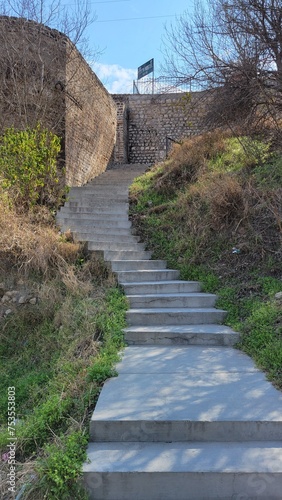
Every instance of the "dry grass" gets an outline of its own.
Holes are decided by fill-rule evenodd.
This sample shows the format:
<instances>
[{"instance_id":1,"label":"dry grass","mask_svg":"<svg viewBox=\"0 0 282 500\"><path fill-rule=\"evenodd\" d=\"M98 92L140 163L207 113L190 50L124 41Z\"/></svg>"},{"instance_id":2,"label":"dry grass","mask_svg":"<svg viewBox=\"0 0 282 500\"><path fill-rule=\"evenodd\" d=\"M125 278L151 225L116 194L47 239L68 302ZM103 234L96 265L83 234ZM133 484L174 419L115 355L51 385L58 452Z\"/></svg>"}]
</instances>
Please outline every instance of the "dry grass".
<instances>
[{"instance_id":1,"label":"dry grass","mask_svg":"<svg viewBox=\"0 0 282 500\"><path fill-rule=\"evenodd\" d=\"M244 196L244 190L237 178L235 177L223 175L219 175L213 177L210 181L208 189L203 194L210 205L210 213L212 226L215 230L219 230L228 227L244 217L244 215L247 209L247 201Z\"/></svg>"},{"instance_id":2,"label":"dry grass","mask_svg":"<svg viewBox=\"0 0 282 500\"><path fill-rule=\"evenodd\" d=\"M230 132L217 130L215 131L184 140L182 144L174 144L171 152L169 161L164 171L158 177L155 187L157 191L165 195L169 195L181 188L186 184L195 182L207 171L207 163L209 159L224 149L224 139L230 136Z\"/></svg>"},{"instance_id":3,"label":"dry grass","mask_svg":"<svg viewBox=\"0 0 282 500\"><path fill-rule=\"evenodd\" d=\"M226 242L227 256L232 246L236 246L247 257L249 255L253 262L270 254L277 262L281 256L282 240L282 215L281 208L282 188L278 187L271 190L260 190L252 180L246 182L238 176L229 174L206 175L199 181L192 185L177 198L175 209L169 216L175 227L180 227L183 235L183 242L192 240L197 243L197 251L194 256L196 260L200 251L204 257L210 255L213 247L217 249L217 242L221 240ZM185 251L185 244L182 250Z\"/></svg>"},{"instance_id":4,"label":"dry grass","mask_svg":"<svg viewBox=\"0 0 282 500\"><path fill-rule=\"evenodd\" d=\"M23 488L24 492L24 486L32 481L36 476L34 468L34 461L27 461L23 463L16 461L17 476L16 480L18 492ZM7 487L8 475L10 472L10 465L6 462L1 462L1 470L0 493L0 497L4 500L13 500L16 494L7 492Z\"/></svg>"},{"instance_id":5,"label":"dry grass","mask_svg":"<svg viewBox=\"0 0 282 500\"><path fill-rule=\"evenodd\" d=\"M0 246L0 253L1 259L20 269L26 273L34 272L42 274L45 276L58 272L64 273L67 264L71 264L75 262L78 254L81 250L81 246L77 244L66 242L52 224L50 215L47 214L45 208L39 209L35 212L23 215L17 214L15 210L11 207L0 197L0 231L1 235Z\"/></svg>"}]
</instances>

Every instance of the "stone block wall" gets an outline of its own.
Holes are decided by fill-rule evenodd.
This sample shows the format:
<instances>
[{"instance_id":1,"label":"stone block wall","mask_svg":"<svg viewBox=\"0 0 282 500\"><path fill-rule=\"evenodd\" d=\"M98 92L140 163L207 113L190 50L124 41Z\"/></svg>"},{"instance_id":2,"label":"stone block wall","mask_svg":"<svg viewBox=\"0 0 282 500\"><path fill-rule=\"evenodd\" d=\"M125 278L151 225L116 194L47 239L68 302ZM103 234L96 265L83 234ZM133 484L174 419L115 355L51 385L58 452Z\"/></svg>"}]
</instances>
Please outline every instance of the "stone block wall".
<instances>
[{"instance_id":1,"label":"stone block wall","mask_svg":"<svg viewBox=\"0 0 282 500\"><path fill-rule=\"evenodd\" d=\"M66 68L66 79L67 83L65 91L66 96L65 157L67 167L66 180L67 185L74 186L82 185L105 170L110 161L116 140L117 120L117 107L111 96L77 50L73 47L69 47Z\"/></svg>"},{"instance_id":2,"label":"stone block wall","mask_svg":"<svg viewBox=\"0 0 282 500\"><path fill-rule=\"evenodd\" d=\"M117 108L117 132L115 148L113 157L113 161L116 163L124 164L128 162L128 103L122 99L122 95L120 100L117 95L115 101Z\"/></svg>"},{"instance_id":3,"label":"stone block wall","mask_svg":"<svg viewBox=\"0 0 282 500\"><path fill-rule=\"evenodd\" d=\"M124 113L123 118L119 117L117 134L120 139L116 145L115 152L115 163L121 163L127 158L130 163L140 163L151 164L164 159L167 155L171 147L172 141L179 141L184 138L199 133L199 127L200 117L204 110L205 106L205 101L203 93L194 93L190 96L185 93L177 93L173 94L141 95L114 95L113 97L119 108ZM124 143L120 138L124 137Z\"/></svg>"}]
</instances>

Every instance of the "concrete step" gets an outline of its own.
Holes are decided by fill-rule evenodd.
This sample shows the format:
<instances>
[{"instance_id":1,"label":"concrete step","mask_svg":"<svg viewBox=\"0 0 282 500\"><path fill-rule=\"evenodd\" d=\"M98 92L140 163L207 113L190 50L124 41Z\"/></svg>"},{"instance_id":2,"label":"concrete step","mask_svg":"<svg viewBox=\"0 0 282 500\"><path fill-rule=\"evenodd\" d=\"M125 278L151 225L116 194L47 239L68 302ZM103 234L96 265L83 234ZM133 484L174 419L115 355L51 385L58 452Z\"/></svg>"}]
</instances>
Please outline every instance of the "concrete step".
<instances>
[{"instance_id":1,"label":"concrete step","mask_svg":"<svg viewBox=\"0 0 282 500\"><path fill-rule=\"evenodd\" d=\"M85 214L81 213L73 214L66 214L60 211L56 216L56 219L60 224L62 220L64 223L80 221L83 224L88 224L93 222L94 225L99 224L103 227L107 227L107 226L111 227L116 225L116 227L131 227L131 223L128 219L128 214L118 215L114 214L107 214L107 215L99 213L92 214L87 213Z\"/></svg>"},{"instance_id":2,"label":"concrete step","mask_svg":"<svg viewBox=\"0 0 282 500\"><path fill-rule=\"evenodd\" d=\"M213 294L203 293L176 293L174 294L151 294L143 295L145 294L131 295L127 294L131 307L132 308L175 308L195 308L214 307L217 297L217 296Z\"/></svg>"},{"instance_id":3,"label":"concrete step","mask_svg":"<svg viewBox=\"0 0 282 500\"><path fill-rule=\"evenodd\" d=\"M176 280L179 276L179 271L168 269L163 270L151 270L129 271L117 271L118 280L120 284L132 282L143 282L159 280Z\"/></svg>"},{"instance_id":4,"label":"concrete step","mask_svg":"<svg viewBox=\"0 0 282 500\"><path fill-rule=\"evenodd\" d=\"M117 200L116 198L115 200L109 199L105 199L106 195L102 198L95 198L87 199L85 195L81 199L77 198L67 201L64 206L65 208L82 207L91 207L96 208L106 207L110 206L113 210L113 212L115 208L119 208L124 206L128 208L128 206L127 197L123 199Z\"/></svg>"},{"instance_id":5,"label":"concrete step","mask_svg":"<svg viewBox=\"0 0 282 500\"><path fill-rule=\"evenodd\" d=\"M127 295L142 294L168 293L183 293L196 292L201 290L201 285L199 282L191 281L172 280L170 281L164 281L138 282L134 282L130 283L120 282L124 289Z\"/></svg>"},{"instance_id":6,"label":"concrete step","mask_svg":"<svg viewBox=\"0 0 282 500\"><path fill-rule=\"evenodd\" d=\"M115 271L120 271L141 270L156 270L165 269L166 267L166 261L160 260L119 260L121 261L116 261L112 263L112 270Z\"/></svg>"},{"instance_id":7,"label":"concrete step","mask_svg":"<svg viewBox=\"0 0 282 500\"><path fill-rule=\"evenodd\" d=\"M130 228L107 227L103 227L87 226L78 224L73 226L73 232L76 233L82 234L85 240L88 236L90 240L92 235L95 239L97 235L98 236L110 236L108 235L115 236L122 240L126 237L132 237L134 236L131 232Z\"/></svg>"},{"instance_id":8,"label":"concrete step","mask_svg":"<svg viewBox=\"0 0 282 500\"><path fill-rule=\"evenodd\" d=\"M104 256L105 260L108 261L132 260L138 259L139 260L146 260L150 258L151 256L151 252L145 251L140 252L136 251L124 251L120 250L122 251L105 251Z\"/></svg>"},{"instance_id":9,"label":"concrete step","mask_svg":"<svg viewBox=\"0 0 282 500\"><path fill-rule=\"evenodd\" d=\"M85 487L89 492L89 500L248 500L281 500L282 470L282 448L281 443L272 442L222 443L206 443L200 442L188 443L118 443L90 443L87 451L89 462L85 464L83 470Z\"/></svg>"},{"instance_id":10,"label":"concrete step","mask_svg":"<svg viewBox=\"0 0 282 500\"><path fill-rule=\"evenodd\" d=\"M91 241L89 242L88 243L88 250L91 251L100 250L125 251L123 250L130 251L142 251L145 249L144 248L143 244L139 243L124 242L124 243L119 242L99 241Z\"/></svg>"},{"instance_id":11,"label":"concrete step","mask_svg":"<svg viewBox=\"0 0 282 500\"><path fill-rule=\"evenodd\" d=\"M171 383L172 375L174 373L193 375L197 372L201 372L205 375L207 374L228 372L233 373L261 373L249 356L241 351L231 348L200 346L192 346L188 348L183 348L180 346L135 346L131 347L127 347L122 351L120 361L116 364L116 368L119 375L126 374L147 374L152 373L166 374L168 378L164 383ZM264 389L274 394L279 395L281 401L282 395L277 389L276 391L263 375L261 379L265 381ZM258 396L259 402L263 402L263 396L261 392ZM207 386L212 388L215 385L212 383ZM237 387L239 391L239 384Z\"/></svg>"},{"instance_id":12,"label":"concrete step","mask_svg":"<svg viewBox=\"0 0 282 500\"><path fill-rule=\"evenodd\" d=\"M118 188L124 187L128 187L139 174L136 177L135 175L123 176L122 178L115 175L107 176L100 176L91 182L86 185L88 186L105 186L109 187L109 189L118 185L120 187Z\"/></svg>"},{"instance_id":13,"label":"concrete step","mask_svg":"<svg viewBox=\"0 0 282 500\"><path fill-rule=\"evenodd\" d=\"M75 220L69 219L62 219L58 221L62 228L73 229L82 229L87 231L92 229L104 231L121 230L127 230L130 234L131 228L131 223L125 223L127 222L121 223L124 221L119 221L119 224L116 223L116 221L110 221L104 222L103 220L90 222L92 220L74 219Z\"/></svg>"},{"instance_id":14,"label":"concrete step","mask_svg":"<svg viewBox=\"0 0 282 500\"><path fill-rule=\"evenodd\" d=\"M138 243L140 238L131 234L124 235L116 234L112 234L112 232L111 231L105 232L101 234L93 232L75 231L74 230L73 234L76 238L77 239L83 241L88 241L90 242L95 241L99 242L100 241L108 241L126 243Z\"/></svg>"},{"instance_id":15,"label":"concrete step","mask_svg":"<svg viewBox=\"0 0 282 500\"><path fill-rule=\"evenodd\" d=\"M73 187L69 192L67 196L67 201L70 201L72 199L85 199L89 200L98 198L99 199L105 199L106 195L108 200L116 200L123 199L128 201L128 197L129 189L124 187L118 189L111 185L110 190L108 187L98 186L97 187L93 186L89 187L90 186L82 186L84 187L74 189Z\"/></svg>"},{"instance_id":16,"label":"concrete step","mask_svg":"<svg viewBox=\"0 0 282 500\"><path fill-rule=\"evenodd\" d=\"M92 180L99 179L109 177L117 177L119 180L120 183L125 177L135 176L136 175L140 175L145 172L145 170L150 167L143 164L138 164L138 167L136 167L136 164L126 164L123 166L119 166L116 168L110 168L105 171L100 175L94 179Z\"/></svg>"},{"instance_id":17,"label":"concrete step","mask_svg":"<svg viewBox=\"0 0 282 500\"><path fill-rule=\"evenodd\" d=\"M129 227L122 227L122 223L118 228L115 224L104 227L99 222L97 227L95 223L89 227L88 221L80 220L79 219L74 221L67 219L66 218L66 222L57 221L57 225L59 226L61 231L65 232L70 230L72 232L76 232L87 233L91 231L97 234L106 234L111 233L116 234L120 231L120 235L127 235L132 234Z\"/></svg>"},{"instance_id":18,"label":"concrete step","mask_svg":"<svg viewBox=\"0 0 282 500\"><path fill-rule=\"evenodd\" d=\"M132 326L124 329L125 340L128 345L178 345L189 346L193 345L212 346L234 346L240 339L239 333L235 332L230 328L224 325L206 324L201 324L199 325L160 325L138 326Z\"/></svg>"},{"instance_id":19,"label":"concrete step","mask_svg":"<svg viewBox=\"0 0 282 500\"><path fill-rule=\"evenodd\" d=\"M112 220L119 216L123 218L128 220L128 209L124 208L117 208L113 211L110 207L99 207L95 208L91 207L67 207L61 209L60 213L63 217L67 217L76 218L78 214L82 214L89 215L91 219L98 215L103 216L107 218L113 214Z\"/></svg>"},{"instance_id":20,"label":"concrete step","mask_svg":"<svg viewBox=\"0 0 282 500\"><path fill-rule=\"evenodd\" d=\"M96 186L86 186L88 185L78 188L72 188L69 192L67 196L67 201L74 199L93 199L91 198L106 199L103 197L107 196L107 199L114 200L122 198L128 201L128 195L129 191L128 187L118 188L113 187L115 186L108 187L100 186L94 187Z\"/></svg>"},{"instance_id":21,"label":"concrete step","mask_svg":"<svg viewBox=\"0 0 282 500\"><path fill-rule=\"evenodd\" d=\"M149 166L144 166L143 164L139 164L138 163L138 167L136 167L137 164L125 164L124 166L120 166L113 168L109 168L107 169L98 176L94 178L89 182L93 182L97 180L95 179L100 179L110 177L117 177L120 183L125 177L127 177L134 176L143 172L143 174L148 167Z\"/></svg>"},{"instance_id":22,"label":"concrete step","mask_svg":"<svg viewBox=\"0 0 282 500\"><path fill-rule=\"evenodd\" d=\"M168 308L164 309L160 308L149 308L147 309L129 309L126 313L127 321L129 326L136 325L174 325L201 324L209 324L222 323L226 314L226 312L222 310L213 308Z\"/></svg>"},{"instance_id":23,"label":"concrete step","mask_svg":"<svg viewBox=\"0 0 282 500\"><path fill-rule=\"evenodd\" d=\"M108 194L106 193L100 198L94 198L90 199L85 196L81 197L82 198L74 197L70 200L69 200L64 204L64 208L66 208L78 206L87 207L87 206L94 207L104 206L109 207L116 207L118 208L124 206L128 207L129 206L128 199L120 200L118 200L108 199Z\"/></svg>"},{"instance_id":24,"label":"concrete step","mask_svg":"<svg viewBox=\"0 0 282 500\"><path fill-rule=\"evenodd\" d=\"M126 347L122 361L117 365L118 377L106 381L91 419L90 428L91 441L187 442L194 441L221 442L282 440L282 394L267 381L264 374L257 369L251 359L243 353L227 347L209 347L191 346L186 348L169 346Z\"/></svg>"},{"instance_id":25,"label":"concrete step","mask_svg":"<svg viewBox=\"0 0 282 500\"><path fill-rule=\"evenodd\" d=\"M121 183L118 179L111 177L113 178L104 178L98 179L94 182L81 187L84 191L96 191L100 189L105 192L116 192L119 194L123 194L129 191L129 186L134 182L134 177L124 179Z\"/></svg>"}]
</instances>

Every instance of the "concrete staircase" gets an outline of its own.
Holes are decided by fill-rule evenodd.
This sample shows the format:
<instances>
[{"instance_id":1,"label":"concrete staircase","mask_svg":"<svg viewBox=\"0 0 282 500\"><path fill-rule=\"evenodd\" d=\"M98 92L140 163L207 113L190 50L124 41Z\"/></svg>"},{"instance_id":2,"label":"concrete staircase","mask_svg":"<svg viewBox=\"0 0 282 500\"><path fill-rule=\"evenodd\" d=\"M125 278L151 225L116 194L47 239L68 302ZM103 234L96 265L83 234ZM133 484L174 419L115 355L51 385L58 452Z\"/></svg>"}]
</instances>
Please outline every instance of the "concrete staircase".
<instances>
[{"instance_id":1,"label":"concrete staircase","mask_svg":"<svg viewBox=\"0 0 282 500\"><path fill-rule=\"evenodd\" d=\"M282 498L282 396L255 367L250 358L232 347L238 340L238 334L222 324L226 313L215 308L216 296L201 292L200 283L179 281L178 271L167 269L165 261L150 260L150 254L131 232L128 216L128 187L134 178L144 171L144 166L126 166L106 172L84 187L71 189L69 202L59 211L58 222L64 231L70 229L80 240L87 241L89 250L103 252L105 260L110 263L129 300L125 338L128 345L117 368L119 376L105 383L91 420L88 462L84 466L84 482L89 492L89 498L97 500L249 500L254 499L277 500Z\"/></svg>"}]
</instances>

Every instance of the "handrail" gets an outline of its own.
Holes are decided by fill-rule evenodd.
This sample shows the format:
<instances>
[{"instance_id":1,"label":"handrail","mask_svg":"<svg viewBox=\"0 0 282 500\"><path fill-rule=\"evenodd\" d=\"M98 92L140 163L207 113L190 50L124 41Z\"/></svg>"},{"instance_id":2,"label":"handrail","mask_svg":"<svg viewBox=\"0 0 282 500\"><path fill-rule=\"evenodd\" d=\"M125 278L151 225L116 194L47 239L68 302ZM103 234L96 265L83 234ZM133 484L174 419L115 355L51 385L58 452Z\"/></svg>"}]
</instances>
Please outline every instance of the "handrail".
<instances>
[{"instance_id":1,"label":"handrail","mask_svg":"<svg viewBox=\"0 0 282 500\"><path fill-rule=\"evenodd\" d=\"M182 142L174 139L168 136L166 136L166 159L168 155L169 141L170 141L174 143L180 144L181 146Z\"/></svg>"}]
</instances>

